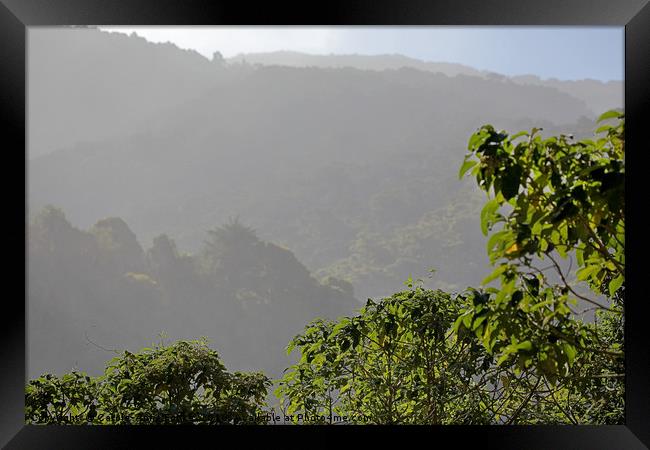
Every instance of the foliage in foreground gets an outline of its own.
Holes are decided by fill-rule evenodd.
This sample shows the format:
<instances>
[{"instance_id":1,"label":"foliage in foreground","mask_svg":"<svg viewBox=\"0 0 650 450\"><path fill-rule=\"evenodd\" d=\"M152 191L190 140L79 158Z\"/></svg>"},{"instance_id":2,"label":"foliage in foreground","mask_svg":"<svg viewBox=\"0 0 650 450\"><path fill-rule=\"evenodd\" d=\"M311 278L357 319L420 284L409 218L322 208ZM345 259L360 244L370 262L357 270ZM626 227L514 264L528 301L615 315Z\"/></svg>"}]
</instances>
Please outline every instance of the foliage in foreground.
<instances>
[{"instance_id":1,"label":"foliage in foreground","mask_svg":"<svg viewBox=\"0 0 650 450\"><path fill-rule=\"evenodd\" d=\"M491 359L479 344L470 339L458 339L450 333L452 325L459 313L461 304L442 291L431 291L417 287L397 294L376 303L370 300L357 316L343 319L338 322L315 321L290 343L288 349L299 348L302 359L282 378L277 394L288 399L287 413L297 418L297 413L314 417L324 417L323 422L334 422L334 417L347 417L350 423L390 424L401 423L420 424L489 423L489 416L482 405L488 398L484 387L492 379L485 369L489 367Z\"/></svg>"},{"instance_id":2,"label":"foliage in foreground","mask_svg":"<svg viewBox=\"0 0 650 450\"><path fill-rule=\"evenodd\" d=\"M162 344L135 354L127 351L110 361L103 376L91 377L79 372L72 372L59 377L49 373L29 382L26 388L26 422L37 424L134 424L246 424L257 423L270 382L267 377L259 373L228 373L216 352L208 347L205 340L180 341L168 346Z\"/></svg>"},{"instance_id":3,"label":"foliage in foreground","mask_svg":"<svg viewBox=\"0 0 650 450\"><path fill-rule=\"evenodd\" d=\"M297 411L329 421L334 417L345 417L354 423L528 423L533 424L570 423L608 424L623 423L624 404L623 309L625 286L624 221L624 123L622 114L611 110L598 120L616 120L597 129L598 138L574 142L568 135L543 139L536 130L511 136L486 125L470 138L468 155L460 170L460 177L470 169L480 188L490 196L480 216L484 235L500 225L488 238L487 251L495 270L483 282L484 286L498 279L501 287L471 288L455 297L417 287L365 307L358 316L334 322L315 321L290 343L289 350L298 347L302 359L287 371L276 393L291 413ZM577 272L570 272L574 258Z\"/></svg>"},{"instance_id":4,"label":"foliage in foreground","mask_svg":"<svg viewBox=\"0 0 650 450\"><path fill-rule=\"evenodd\" d=\"M289 344L288 351L299 350L300 360L286 372L276 392L286 408L285 415L291 415L295 423L422 424L495 424L618 423L622 421L623 395L621 379L611 375L612 361L597 354L586 352L577 354L569 372L553 380L530 367L522 369L518 364L496 361L496 354L488 351L474 334L464 329L454 330L454 323L464 310L472 309L472 301L461 295L456 296L416 286L377 302L369 301L357 316L345 318L337 322L316 320ZM584 325L585 329L611 342L620 342L619 325L609 317L598 322Z\"/></svg>"},{"instance_id":5,"label":"foliage in foreground","mask_svg":"<svg viewBox=\"0 0 650 450\"><path fill-rule=\"evenodd\" d=\"M483 283L499 280L499 288L489 287L482 290L470 290L466 296L473 303L457 321L455 328L473 333L490 353L498 357L497 364L512 365L517 372L529 371L551 390L558 390L564 385L575 392L573 400L567 398L562 418L570 423L621 423L623 419L624 360L623 349L623 311L625 292L625 229L624 198L625 164L624 115L611 110L599 118L600 125L594 139L575 141L564 135L543 139L536 130L511 136L485 125L469 140L469 153L461 169L461 175L470 169L479 186L489 197L481 215L482 232L489 235L487 250L495 270Z\"/></svg>"}]
</instances>

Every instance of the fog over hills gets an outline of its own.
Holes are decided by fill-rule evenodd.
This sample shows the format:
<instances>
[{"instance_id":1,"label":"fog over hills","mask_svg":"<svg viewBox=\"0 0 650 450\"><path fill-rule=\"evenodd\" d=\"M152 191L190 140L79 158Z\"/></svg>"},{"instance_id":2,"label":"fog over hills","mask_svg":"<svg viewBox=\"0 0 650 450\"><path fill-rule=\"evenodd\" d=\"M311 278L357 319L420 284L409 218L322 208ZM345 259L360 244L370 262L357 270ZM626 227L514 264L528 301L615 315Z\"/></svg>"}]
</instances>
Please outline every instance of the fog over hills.
<instances>
[{"instance_id":1,"label":"fog over hills","mask_svg":"<svg viewBox=\"0 0 650 450\"><path fill-rule=\"evenodd\" d=\"M81 142L102 139L118 134L137 131L139 120L156 114L162 109L173 107L201 93L218 81L224 72L215 71L213 65L198 53L179 49L171 44L153 44L140 37L125 35L121 33L106 33L93 28L47 28L35 27L28 32L28 102L29 156L34 157Z\"/></svg>"},{"instance_id":2,"label":"fog over hills","mask_svg":"<svg viewBox=\"0 0 650 450\"><path fill-rule=\"evenodd\" d=\"M233 367L244 370L264 370L277 375L290 362L282 350L288 341L316 316L334 319L339 316L352 313L357 306L350 283L330 277L319 283L288 249L259 239L254 230L234 220L207 233L204 248L194 256L179 252L174 241L164 234L157 236L150 247L143 248L127 224L120 218L112 217L100 220L86 231L73 226L60 209L47 207L37 215L28 230L29 236L29 374L34 377L46 371L66 371L73 367L97 373L110 356L112 349L145 347L161 339L191 339L208 336Z\"/></svg>"},{"instance_id":3,"label":"fog over hills","mask_svg":"<svg viewBox=\"0 0 650 450\"><path fill-rule=\"evenodd\" d=\"M449 76L464 75L498 79L505 76L493 72L477 70L466 65L454 63L424 61L398 54L374 55L361 55L357 54L345 55L336 54L326 55L315 55L297 52L285 51L241 54L228 59L228 62L247 62L252 64L289 66L294 67L350 67L365 70L376 70L397 69L408 67L420 70L445 74ZM622 81L613 81L603 82L596 80L574 80L542 79L534 74L509 77L510 81L520 84L551 87L584 101L593 114L598 114L613 107L619 107L623 105L624 92Z\"/></svg>"},{"instance_id":4,"label":"fog over hills","mask_svg":"<svg viewBox=\"0 0 650 450\"><path fill-rule=\"evenodd\" d=\"M502 77L453 64L423 62L400 56L313 56L283 52L212 60L170 44L152 44L141 38L96 30L35 28L29 30L29 161L28 174L30 227L30 370L98 367L106 356L85 338L86 332L103 346L136 348L162 330L175 337L207 333L234 368L276 371L284 364L283 347L295 327L316 316L348 314L368 297L386 295L400 289L408 275L425 278L428 285L452 290L479 283L486 270L485 242L478 227L482 196L470 182L456 179L470 134L485 122L512 132L542 126L545 133L590 134L599 110L623 105L616 83L574 82ZM426 278L430 267L437 270L432 278ZM66 347L86 350L66 353Z\"/></svg>"},{"instance_id":5,"label":"fog over hills","mask_svg":"<svg viewBox=\"0 0 650 450\"><path fill-rule=\"evenodd\" d=\"M440 62L429 62L398 54L374 55L351 54L345 55L341 54L319 55L290 51L278 51L274 52L240 54L226 59L230 63L238 63L247 62L252 64L271 65L276 65L296 67L344 68L348 67L364 70L376 70L397 69L408 67L424 71L437 72L450 76L463 75L482 76L486 73L463 64Z\"/></svg>"},{"instance_id":6,"label":"fog over hills","mask_svg":"<svg viewBox=\"0 0 650 450\"><path fill-rule=\"evenodd\" d=\"M216 86L224 86L248 67L241 63L256 65L277 65L293 67L352 68L377 71L407 67L452 76L461 75L499 79L500 75L453 63L423 61L401 55L313 55L286 51L240 55L223 60L219 58L209 60L193 50L183 50L170 43L162 44L151 43L139 36L105 32L92 28L48 28L34 27L29 33L28 72L28 121L33 130L29 134L29 158L35 157L83 141L94 140L139 131L140 121L157 116L160 111L173 108ZM533 75L508 78L513 83L551 87L585 102L591 117L623 103L623 85L621 81L602 82L593 80L569 81L540 79Z\"/></svg>"}]
</instances>

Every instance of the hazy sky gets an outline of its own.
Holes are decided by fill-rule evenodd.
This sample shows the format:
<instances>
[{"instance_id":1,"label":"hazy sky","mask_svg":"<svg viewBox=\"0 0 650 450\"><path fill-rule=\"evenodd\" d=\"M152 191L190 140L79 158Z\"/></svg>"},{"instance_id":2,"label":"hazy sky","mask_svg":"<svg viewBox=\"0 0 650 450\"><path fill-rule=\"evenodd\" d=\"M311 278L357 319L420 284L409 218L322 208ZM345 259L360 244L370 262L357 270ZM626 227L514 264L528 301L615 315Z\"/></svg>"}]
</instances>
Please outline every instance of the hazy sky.
<instances>
[{"instance_id":1,"label":"hazy sky","mask_svg":"<svg viewBox=\"0 0 650 450\"><path fill-rule=\"evenodd\" d=\"M171 42L182 48L193 49L209 57L217 50L227 57L241 53L289 50L318 54L336 53L383 54L397 53L428 61L461 63L482 70L488 70L508 75L534 74L544 78L575 79L622 80L624 75L624 27L319 27L287 27L193 26L189 27L100 27L103 29L128 33L134 32L153 42Z\"/></svg>"}]
</instances>

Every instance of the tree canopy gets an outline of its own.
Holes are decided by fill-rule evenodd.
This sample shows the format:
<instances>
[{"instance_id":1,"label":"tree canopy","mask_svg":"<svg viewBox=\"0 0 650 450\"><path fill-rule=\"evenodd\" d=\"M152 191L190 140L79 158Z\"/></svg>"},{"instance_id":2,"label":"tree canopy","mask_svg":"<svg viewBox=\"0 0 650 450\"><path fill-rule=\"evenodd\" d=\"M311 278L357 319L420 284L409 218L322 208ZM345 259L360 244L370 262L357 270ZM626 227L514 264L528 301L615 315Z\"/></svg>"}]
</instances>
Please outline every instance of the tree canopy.
<instances>
[{"instance_id":1,"label":"tree canopy","mask_svg":"<svg viewBox=\"0 0 650 450\"><path fill-rule=\"evenodd\" d=\"M625 287L624 142L624 115L616 110L602 114L595 138L576 141L565 135L542 138L538 129L510 136L486 125L470 138L468 154L460 171L461 176L469 170L479 186L490 197L481 214L481 224L484 235L490 233L487 245L488 254L495 269L482 283L499 280L500 286L469 290L466 294L473 304L457 319L455 330L472 332L497 359L498 365L512 365L515 374L531 370L536 377L567 395L575 390L574 401L592 403L591 407L575 406L589 411L589 419L609 423L621 422L623 415L623 313ZM567 401L564 414L567 421L581 422ZM599 410L600 420L593 417L594 412Z\"/></svg>"},{"instance_id":2,"label":"tree canopy","mask_svg":"<svg viewBox=\"0 0 650 450\"><path fill-rule=\"evenodd\" d=\"M282 378L277 394L291 412L299 410L321 417L346 416L359 423L622 423L624 410L623 313L625 282L624 233L624 114L614 111L602 114L596 138L577 141L566 135L543 138L537 129L512 135L486 124L469 139L469 152L460 169L461 178L469 170L489 198L481 213L481 229L488 238L487 253L495 270L484 279L482 288L470 288L456 296L415 287L375 303L370 301L358 315L333 322L315 321L291 342L288 349L299 348L302 359ZM497 279L500 287L488 286Z\"/></svg>"},{"instance_id":3,"label":"tree canopy","mask_svg":"<svg viewBox=\"0 0 650 450\"><path fill-rule=\"evenodd\" d=\"M89 377L83 373L74 371L59 377L48 373L29 382L26 388L26 422L30 423L139 425L144 424L258 424L270 380L261 373L228 372L216 352L208 347L206 340L179 341L167 346L162 344L133 353L126 351L109 362L103 376Z\"/></svg>"},{"instance_id":4,"label":"tree canopy","mask_svg":"<svg viewBox=\"0 0 650 450\"><path fill-rule=\"evenodd\" d=\"M468 339L458 339L450 334L451 328L462 306L462 300L440 291L426 290L418 286L377 302L370 300L357 316L343 319L337 322L317 320L290 342L288 350L299 349L300 361L289 370L281 381L277 393L280 398L286 400L288 414L298 411L316 417L325 417L325 422L335 422L334 416L347 418L349 423L394 424L472 424L489 423L489 416L482 406L488 399L485 388L490 379L484 369L490 362L490 357L480 346Z\"/></svg>"}]
</instances>

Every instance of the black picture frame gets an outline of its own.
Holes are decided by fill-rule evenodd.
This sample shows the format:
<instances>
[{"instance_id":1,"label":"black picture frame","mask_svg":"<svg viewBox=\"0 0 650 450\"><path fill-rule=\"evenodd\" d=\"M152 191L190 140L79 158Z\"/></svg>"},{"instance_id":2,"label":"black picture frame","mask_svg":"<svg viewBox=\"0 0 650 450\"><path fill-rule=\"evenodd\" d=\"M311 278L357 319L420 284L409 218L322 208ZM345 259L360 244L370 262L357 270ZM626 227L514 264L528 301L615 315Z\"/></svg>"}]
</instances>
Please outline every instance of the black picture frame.
<instances>
[{"instance_id":1,"label":"black picture frame","mask_svg":"<svg viewBox=\"0 0 650 450\"><path fill-rule=\"evenodd\" d=\"M251 4L245 1L221 0L0 0L0 75L0 107L4 140L13 143L4 147L5 175L3 179L4 200L10 204L3 221L7 227L5 242L12 257L4 260L24 262L8 264L4 273L5 286L12 286L11 295L4 295L4 323L0 348L0 444L10 448L134 448L136 441L165 448L206 439L214 445L225 445L224 432L241 441L261 437L263 445L279 446L312 445L295 434L314 431L314 427L197 427L37 426L24 424L25 348L25 315L26 287L17 281L26 277L26 261L17 255L25 255L25 242L18 238L26 229L26 157L18 148L25 148L26 105L26 27L42 25L352 25L538 25L625 26L625 93L627 162L626 191L627 239L633 241L634 250L625 256L633 261L626 281L627 299L625 314L626 386L626 424L618 426L364 427L325 427L317 431L336 434L339 440L330 442L335 446L358 434L381 434L382 439L391 437L402 443L415 432L425 445L439 445L441 438L452 439L456 447L471 442L484 448L554 449L640 449L650 447L650 344L646 329L646 299L642 297L640 254L642 218L645 194L641 184L643 157L650 149L644 148L645 122L650 103L650 7L647 0L473 0L469 1L407 0L403 1L369 0L332 0L321 2ZM278 440L277 433L288 434Z\"/></svg>"}]
</instances>

